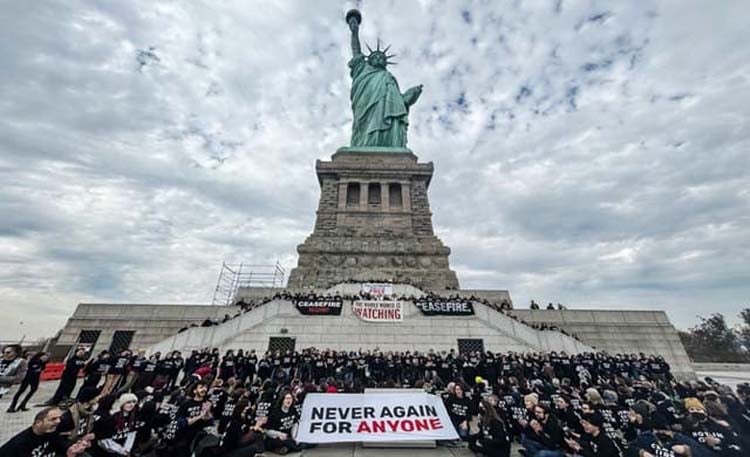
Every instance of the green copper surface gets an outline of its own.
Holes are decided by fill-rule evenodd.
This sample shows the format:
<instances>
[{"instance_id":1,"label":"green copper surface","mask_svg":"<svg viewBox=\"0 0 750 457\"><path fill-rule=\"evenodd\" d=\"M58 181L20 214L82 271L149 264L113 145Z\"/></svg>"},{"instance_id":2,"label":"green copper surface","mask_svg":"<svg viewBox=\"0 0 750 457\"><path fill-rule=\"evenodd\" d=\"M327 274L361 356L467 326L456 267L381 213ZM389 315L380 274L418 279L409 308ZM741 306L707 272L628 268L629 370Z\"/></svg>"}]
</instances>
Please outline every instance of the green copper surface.
<instances>
[{"instance_id":1,"label":"green copper surface","mask_svg":"<svg viewBox=\"0 0 750 457\"><path fill-rule=\"evenodd\" d=\"M422 85L415 86L401 93L396 79L386 68L389 63L388 48L381 50L379 41L376 49L366 56L362 53L358 32L362 14L354 9L347 14L347 22L351 31L352 59L348 62L352 79L351 98L353 117L351 147L395 148L393 152L403 152L407 141L408 113L410 108L418 99L422 91Z\"/></svg>"}]
</instances>

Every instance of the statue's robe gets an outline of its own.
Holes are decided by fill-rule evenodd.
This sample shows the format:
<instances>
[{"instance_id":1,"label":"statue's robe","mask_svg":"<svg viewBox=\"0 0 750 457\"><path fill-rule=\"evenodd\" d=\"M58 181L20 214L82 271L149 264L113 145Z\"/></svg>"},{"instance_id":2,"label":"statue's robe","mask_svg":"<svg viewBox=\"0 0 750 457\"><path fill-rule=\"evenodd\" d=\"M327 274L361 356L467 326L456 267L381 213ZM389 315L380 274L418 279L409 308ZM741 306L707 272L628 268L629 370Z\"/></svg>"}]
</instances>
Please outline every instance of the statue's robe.
<instances>
[{"instance_id":1,"label":"statue's robe","mask_svg":"<svg viewBox=\"0 0 750 457\"><path fill-rule=\"evenodd\" d=\"M349 65L352 79L351 100L354 118L353 122L351 146L405 147L408 122L408 110L395 78L391 73L386 70L369 65L361 54L350 60Z\"/></svg>"}]
</instances>

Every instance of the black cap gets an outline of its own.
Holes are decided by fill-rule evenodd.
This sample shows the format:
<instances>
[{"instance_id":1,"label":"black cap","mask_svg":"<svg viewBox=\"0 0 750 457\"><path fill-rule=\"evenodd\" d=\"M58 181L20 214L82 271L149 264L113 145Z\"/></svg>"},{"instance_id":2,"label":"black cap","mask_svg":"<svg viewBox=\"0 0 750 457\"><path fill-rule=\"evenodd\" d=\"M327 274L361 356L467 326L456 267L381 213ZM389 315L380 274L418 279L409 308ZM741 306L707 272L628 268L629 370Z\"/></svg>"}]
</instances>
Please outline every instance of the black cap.
<instances>
[{"instance_id":1,"label":"black cap","mask_svg":"<svg viewBox=\"0 0 750 457\"><path fill-rule=\"evenodd\" d=\"M593 412L595 413L584 414L581 419L599 428L602 428L605 422L603 415L597 412Z\"/></svg>"}]
</instances>

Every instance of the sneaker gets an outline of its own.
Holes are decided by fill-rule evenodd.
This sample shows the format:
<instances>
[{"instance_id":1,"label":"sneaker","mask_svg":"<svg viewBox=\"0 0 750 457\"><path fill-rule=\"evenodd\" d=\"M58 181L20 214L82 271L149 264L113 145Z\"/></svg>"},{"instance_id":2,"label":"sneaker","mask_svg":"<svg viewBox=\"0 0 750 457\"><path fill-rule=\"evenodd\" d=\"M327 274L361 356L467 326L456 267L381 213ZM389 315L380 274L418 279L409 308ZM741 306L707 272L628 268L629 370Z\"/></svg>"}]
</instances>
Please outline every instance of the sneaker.
<instances>
[{"instance_id":1,"label":"sneaker","mask_svg":"<svg viewBox=\"0 0 750 457\"><path fill-rule=\"evenodd\" d=\"M15 413L16 411L17 410L12 407L10 407L5 411L8 413Z\"/></svg>"}]
</instances>

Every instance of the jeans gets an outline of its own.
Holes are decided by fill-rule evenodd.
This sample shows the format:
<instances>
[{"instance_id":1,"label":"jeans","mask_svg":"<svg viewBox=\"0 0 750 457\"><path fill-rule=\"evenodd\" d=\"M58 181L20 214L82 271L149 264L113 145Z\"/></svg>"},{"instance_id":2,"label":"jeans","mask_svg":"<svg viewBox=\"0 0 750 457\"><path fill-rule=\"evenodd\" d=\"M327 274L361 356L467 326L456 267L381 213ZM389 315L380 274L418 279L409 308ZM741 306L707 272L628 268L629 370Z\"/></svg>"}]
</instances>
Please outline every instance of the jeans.
<instances>
[{"instance_id":1,"label":"jeans","mask_svg":"<svg viewBox=\"0 0 750 457\"><path fill-rule=\"evenodd\" d=\"M547 449L540 443L534 440L529 438L525 435L521 435L521 444L531 457L564 457L564 453L559 450L555 450Z\"/></svg>"}]
</instances>

